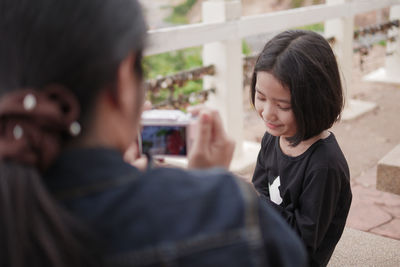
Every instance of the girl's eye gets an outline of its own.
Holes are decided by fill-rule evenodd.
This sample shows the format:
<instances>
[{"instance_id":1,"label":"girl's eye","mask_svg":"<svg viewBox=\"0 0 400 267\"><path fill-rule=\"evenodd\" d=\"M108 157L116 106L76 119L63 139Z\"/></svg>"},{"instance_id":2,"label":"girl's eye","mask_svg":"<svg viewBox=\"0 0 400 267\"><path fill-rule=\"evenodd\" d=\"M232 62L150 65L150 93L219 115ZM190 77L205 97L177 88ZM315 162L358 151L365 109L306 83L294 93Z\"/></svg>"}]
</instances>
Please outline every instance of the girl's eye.
<instances>
[{"instance_id":1,"label":"girl's eye","mask_svg":"<svg viewBox=\"0 0 400 267\"><path fill-rule=\"evenodd\" d=\"M265 101L266 99L264 96L258 93L256 93L256 98L261 101Z\"/></svg>"},{"instance_id":2,"label":"girl's eye","mask_svg":"<svg viewBox=\"0 0 400 267\"><path fill-rule=\"evenodd\" d=\"M287 107L278 105L278 108L284 111L288 111L292 108L291 107Z\"/></svg>"}]
</instances>

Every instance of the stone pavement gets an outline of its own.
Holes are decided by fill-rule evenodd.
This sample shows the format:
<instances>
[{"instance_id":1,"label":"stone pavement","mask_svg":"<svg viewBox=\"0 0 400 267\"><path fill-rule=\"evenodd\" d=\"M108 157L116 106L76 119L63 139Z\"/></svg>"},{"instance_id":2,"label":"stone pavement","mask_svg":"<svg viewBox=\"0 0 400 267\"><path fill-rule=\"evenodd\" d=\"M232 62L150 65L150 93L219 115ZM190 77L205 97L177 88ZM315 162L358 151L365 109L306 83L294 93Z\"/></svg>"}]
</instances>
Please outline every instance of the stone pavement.
<instances>
[{"instance_id":1,"label":"stone pavement","mask_svg":"<svg viewBox=\"0 0 400 267\"><path fill-rule=\"evenodd\" d=\"M383 192L376 189L376 173L377 169L376 166L356 177L352 179L351 183L353 195L353 199L346 226L352 228L367 232L400 240L400 195Z\"/></svg>"},{"instance_id":2,"label":"stone pavement","mask_svg":"<svg viewBox=\"0 0 400 267\"><path fill-rule=\"evenodd\" d=\"M356 266L365 267L369 266L374 267L395 267L400 266L400 241L395 239L387 238L373 234L348 228L345 228L342 237L337 245L328 265L328 267Z\"/></svg>"}]
</instances>

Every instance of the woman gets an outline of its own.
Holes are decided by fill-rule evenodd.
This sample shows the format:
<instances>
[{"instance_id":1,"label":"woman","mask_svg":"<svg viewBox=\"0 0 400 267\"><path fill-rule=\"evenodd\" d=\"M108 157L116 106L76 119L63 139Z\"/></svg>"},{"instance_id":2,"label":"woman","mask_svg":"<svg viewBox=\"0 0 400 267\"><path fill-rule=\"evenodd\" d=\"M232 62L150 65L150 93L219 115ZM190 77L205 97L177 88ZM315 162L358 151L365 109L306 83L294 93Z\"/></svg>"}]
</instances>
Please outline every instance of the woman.
<instances>
[{"instance_id":1,"label":"woman","mask_svg":"<svg viewBox=\"0 0 400 267\"><path fill-rule=\"evenodd\" d=\"M301 266L304 262L304 252L299 240L272 209L261 203L250 188L220 169L186 171L175 169L159 169L143 172L123 161L123 153L136 138L144 94L141 88L141 55L144 45L146 28L138 2L129 0L73 0L63 1L41 0L0 0L0 131L0 209L1 213L0 238L0 266L136 266L153 265L218 266L225 264L232 266ZM199 132L189 162L190 168L199 169L229 166L234 146L223 129L217 113L208 111L200 114Z\"/></svg>"}]
</instances>

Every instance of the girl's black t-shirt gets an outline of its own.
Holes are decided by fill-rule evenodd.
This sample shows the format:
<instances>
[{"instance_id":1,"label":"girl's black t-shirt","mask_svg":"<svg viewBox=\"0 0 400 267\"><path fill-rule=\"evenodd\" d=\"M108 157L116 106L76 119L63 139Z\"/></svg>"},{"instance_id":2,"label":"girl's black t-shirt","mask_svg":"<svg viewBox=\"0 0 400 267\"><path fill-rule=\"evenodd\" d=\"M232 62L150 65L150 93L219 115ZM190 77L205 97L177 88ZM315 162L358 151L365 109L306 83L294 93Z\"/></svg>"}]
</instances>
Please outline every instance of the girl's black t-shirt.
<instances>
[{"instance_id":1,"label":"girl's black t-shirt","mask_svg":"<svg viewBox=\"0 0 400 267\"><path fill-rule=\"evenodd\" d=\"M263 138L252 182L262 198L276 208L301 237L308 251L311 266L326 266L341 235L344 228L351 202L352 196L350 185L350 176L347 162L332 132L327 138L319 140L312 145L302 155L295 157L288 156L282 152L279 143L279 138L266 133Z\"/></svg>"}]
</instances>

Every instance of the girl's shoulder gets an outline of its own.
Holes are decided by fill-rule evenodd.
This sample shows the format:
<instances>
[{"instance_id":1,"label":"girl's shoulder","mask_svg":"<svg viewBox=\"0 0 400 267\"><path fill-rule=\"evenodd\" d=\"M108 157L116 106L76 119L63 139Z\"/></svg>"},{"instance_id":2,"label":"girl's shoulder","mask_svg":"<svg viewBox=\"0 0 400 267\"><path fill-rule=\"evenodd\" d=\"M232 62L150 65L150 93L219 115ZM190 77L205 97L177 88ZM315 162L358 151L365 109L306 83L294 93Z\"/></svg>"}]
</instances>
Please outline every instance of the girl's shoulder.
<instances>
[{"instance_id":1,"label":"girl's shoulder","mask_svg":"<svg viewBox=\"0 0 400 267\"><path fill-rule=\"evenodd\" d=\"M265 146L269 144L274 144L278 138L278 137L273 136L267 132L266 131L262 139L261 144L263 146Z\"/></svg>"},{"instance_id":2,"label":"girl's shoulder","mask_svg":"<svg viewBox=\"0 0 400 267\"><path fill-rule=\"evenodd\" d=\"M313 147L312 152L313 156L318 158L321 157L327 160L344 157L343 153L339 145L335 136L331 131L330 134L327 138L318 140L317 142L312 145Z\"/></svg>"},{"instance_id":3,"label":"girl's shoulder","mask_svg":"<svg viewBox=\"0 0 400 267\"><path fill-rule=\"evenodd\" d=\"M279 143L279 138L272 135L267 132L266 132L263 137L261 143L261 149L262 153L266 156L271 155L271 153L278 153L279 147L278 149Z\"/></svg>"},{"instance_id":4,"label":"girl's shoulder","mask_svg":"<svg viewBox=\"0 0 400 267\"><path fill-rule=\"evenodd\" d=\"M335 135L332 132L329 137L320 140L313 145L315 145L311 152L309 156L309 167L310 171L315 171L321 169L329 170L334 171L340 170L341 172L348 173L349 171L347 161L336 139Z\"/></svg>"}]
</instances>

